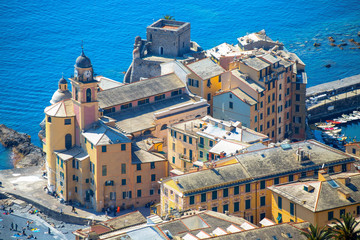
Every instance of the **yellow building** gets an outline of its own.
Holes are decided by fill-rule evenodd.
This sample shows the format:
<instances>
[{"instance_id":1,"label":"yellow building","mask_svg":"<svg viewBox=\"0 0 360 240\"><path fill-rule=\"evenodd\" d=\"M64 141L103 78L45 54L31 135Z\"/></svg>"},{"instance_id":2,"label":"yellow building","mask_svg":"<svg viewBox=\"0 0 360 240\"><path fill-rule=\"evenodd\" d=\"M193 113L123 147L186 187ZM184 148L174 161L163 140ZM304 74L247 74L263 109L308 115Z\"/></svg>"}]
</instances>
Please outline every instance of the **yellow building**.
<instances>
[{"instance_id":1,"label":"yellow building","mask_svg":"<svg viewBox=\"0 0 360 240\"><path fill-rule=\"evenodd\" d=\"M221 212L227 211L231 214L242 217L254 223L258 224L261 219L272 216L271 207L271 193L267 187L284 183L296 181L301 178L317 176L319 170L323 167L330 172L344 172L349 171L352 164L355 160L352 156L322 144L313 140L308 141L286 144L280 146L246 153L229 157L228 161L236 161L237 163L186 174L168 178L163 180L161 186L161 214L164 215L170 214L174 211L182 211L190 209L206 209Z\"/></svg>"},{"instance_id":2,"label":"yellow building","mask_svg":"<svg viewBox=\"0 0 360 240\"><path fill-rule=\"evenodd\" d=\"M288 222L300 222L307 221L314 225L321 227L326 225L332 223L334 218L340 219L343 214L348 213L354 216L360 216L360 194L358 190L360 186L360 173L345 173L330 175L324 171L319 171L319 179L302 182L290 183L269 187L272 194L272 214L273 218L277 223Z\"/></svg>"},{"instance_id":3,"label":"yellow building","mask_svg":"<svg viewBox=\"0 0 360 240\"><path fill-rule=\"evenodd\" d=\"M168 165L164 155L151 153L150 151L161 151L161 141L145 145L140 141L131 141L128 135L111 126L108 122L99 121L99 117L103 116L103 110L99 108L98 93L98 82L93 77L93 69L90 59L83 53L77 58L74 71L74 77L70 79L72 84L72 96L63 95L56 99L55 103L45 109L45 136L43 149L46 153L46 163L48 178L48 188L50 192L55 193L65 201L77 202L86 207L95 209L99 211L107 207L113 208L118 207L142 206L147 203L159 200L159 187L157 181L161 178L166 177L168 173ZM67 83L65 79L61 79L59 83L59 89L67 91Z\"/></svg>"},{"instance_id":4,"label":"yellow building","mask_svg":"<svg viewBox=\"0 0 360 240\"><path fill-rule=\"evenodd\" d=\"M212 115L212 107L213 97L218 90L222 89L221 76L225 71L223 68L214 62L210 58L206 58L187 65L185 66L190 70L190 74L186 77L188 77L188 82L187 86L191 93L195 94L207 100L210 106L207 113Z\"/></svg>"},{"instance_id":5,"label":"yellow building","mask_svg":"<svg viewBox=\"0 0 360 240\"><path fill-rule=\"evenodd\" d=\"M179 173L189 171L195 163L195 167L202 167L204 162L215 160L215 161L238 153L256 150L264 148L270 143L270 139L265 135L254 131L248 128L242 126L241 122L224 121L208 116L204 116L206 117L185 121L168 126L168 157L171 167L176 170L169 171L172 173Z\"/></svg>"}]
</instances>

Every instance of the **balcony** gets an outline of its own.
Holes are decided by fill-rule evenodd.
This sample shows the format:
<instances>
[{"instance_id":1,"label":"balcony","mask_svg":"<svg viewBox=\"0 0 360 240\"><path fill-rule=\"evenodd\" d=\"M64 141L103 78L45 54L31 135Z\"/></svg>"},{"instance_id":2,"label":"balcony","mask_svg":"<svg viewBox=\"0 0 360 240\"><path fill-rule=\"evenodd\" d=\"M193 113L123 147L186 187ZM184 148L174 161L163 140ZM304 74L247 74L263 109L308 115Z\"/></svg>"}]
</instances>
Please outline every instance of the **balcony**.
<instances>
[{"instance_id":1,"label":"balcony","mask_svg":"<svg viewBox=\"0 0 360 240\"><path fill-rule=\"evenodd\" d=\"M183 154L179 154L179 158L180 160L185 161L190 163L193 161L189 159L189 157Z\"/></svg>"}]
</instances>

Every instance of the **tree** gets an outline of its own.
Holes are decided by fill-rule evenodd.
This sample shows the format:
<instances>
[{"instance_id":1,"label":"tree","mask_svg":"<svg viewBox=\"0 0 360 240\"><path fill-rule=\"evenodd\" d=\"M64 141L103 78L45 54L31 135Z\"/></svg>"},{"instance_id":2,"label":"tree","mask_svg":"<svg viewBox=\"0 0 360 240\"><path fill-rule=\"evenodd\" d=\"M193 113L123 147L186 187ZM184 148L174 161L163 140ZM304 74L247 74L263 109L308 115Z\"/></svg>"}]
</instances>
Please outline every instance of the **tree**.
<instances>
[{"instance_id":1,"label":"tree","mask_svg":"<svg viewBox=\"0 0 360 240\"><path fill-rule=\"evenodd\" d=\"M175 20L174 16L169 15L165 15L163 18L167 20Z\"/></svg>"},{"instance_id":2,"label":"tree","mask_svg":"<svg viewBox=\"0 0 360 240\"><path fill-rule=\"evenodd\" d=\"M341 216L342 221L338 219L333 219L337 222L333 222L333 224L336 224L332 229L333 234L336 239L343 240L353 240L360 239L360 229L356 230L356 228L360 223L360 222L356 222L355 218L349 213L345 213L347 214Z\"/></svg>"},{"instance_id":3,"label":"tree","mask_svg":"<svg viewBox=\"0 0 360 240\"><path fill-rule=\"evenodd\" d=\"M332 232L327 229L325 228L327 227L319 228L317 225L315 226L311 224L310 223L309 229L305 232L301 232L301 234L305 236L308 240L324 240L331 239L332 237Z\"/></svg>"}]
</instances>

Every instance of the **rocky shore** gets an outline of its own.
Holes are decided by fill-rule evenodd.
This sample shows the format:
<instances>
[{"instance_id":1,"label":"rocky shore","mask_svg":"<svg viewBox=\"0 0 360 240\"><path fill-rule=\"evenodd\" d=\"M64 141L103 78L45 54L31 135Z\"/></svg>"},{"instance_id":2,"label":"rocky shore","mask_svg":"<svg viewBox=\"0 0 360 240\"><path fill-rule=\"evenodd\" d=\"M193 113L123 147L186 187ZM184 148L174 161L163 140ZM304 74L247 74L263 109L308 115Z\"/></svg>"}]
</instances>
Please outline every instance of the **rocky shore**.
<instances>
[{"instance_id":1,"label":"rocky shore","mask_svg":"<svg viewBox=\"0 0 360 240\"><path fill-rule=\"evenodd\" d=\"M22 168L32 166L41 166L45 161L45 156L41 149L31 143L31 137L24 133L19 133L3 124L0 124L0 141L5 148L11 148L13 152L14 164L15 168Z\"/></svg>"}]
</instances>

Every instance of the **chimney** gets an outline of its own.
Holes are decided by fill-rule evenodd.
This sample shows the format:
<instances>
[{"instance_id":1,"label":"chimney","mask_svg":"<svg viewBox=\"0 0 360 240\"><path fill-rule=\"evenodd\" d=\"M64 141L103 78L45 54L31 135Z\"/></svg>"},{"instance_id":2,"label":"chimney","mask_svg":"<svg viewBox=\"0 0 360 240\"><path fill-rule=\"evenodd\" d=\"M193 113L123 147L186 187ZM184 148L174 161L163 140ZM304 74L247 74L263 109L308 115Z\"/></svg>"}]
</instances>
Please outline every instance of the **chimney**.
<instances>
[{"instance_id":1,"label":"chimney","mask_svg":"<svg viewBox=\"0 0 360 240\"><path fill-rule=\"evenodd\" d=\"M351 178L347 176L343 177L341 177L337 178L337 182L338 181L344 185L348 186L348 184L349 186L351 182Z\"/></svg>"}]
</instances>

